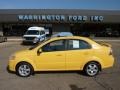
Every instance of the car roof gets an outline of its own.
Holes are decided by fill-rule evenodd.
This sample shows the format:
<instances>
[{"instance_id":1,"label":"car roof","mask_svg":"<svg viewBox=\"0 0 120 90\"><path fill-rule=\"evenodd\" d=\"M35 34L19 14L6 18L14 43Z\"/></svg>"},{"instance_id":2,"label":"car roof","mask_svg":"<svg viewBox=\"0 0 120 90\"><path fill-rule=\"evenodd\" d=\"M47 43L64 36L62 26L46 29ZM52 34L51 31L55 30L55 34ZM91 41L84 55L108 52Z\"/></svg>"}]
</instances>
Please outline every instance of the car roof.
<instances>
[{"instance_id":1,"label":"car roof","mask_svg":"<svg viewBox=\"0 0 120 90\"><path fill-rule=\"evenodd\" d=\"M78 39L87 40L91 40L89 38L80 36L64 36L62 37L54 37L50 38L53 40L66 39Z\"/></svg>"},{"instance_id":2,"label":"car roof","mask_svg":"<svg viewBox=\"0 0 120 90\"><path fill-rule=\"evenodd\" d=\"M32 26L34 27L29 27L28 30L37 30L41 31L46 30L42 27Z\"/></svg>"}]
</instances>

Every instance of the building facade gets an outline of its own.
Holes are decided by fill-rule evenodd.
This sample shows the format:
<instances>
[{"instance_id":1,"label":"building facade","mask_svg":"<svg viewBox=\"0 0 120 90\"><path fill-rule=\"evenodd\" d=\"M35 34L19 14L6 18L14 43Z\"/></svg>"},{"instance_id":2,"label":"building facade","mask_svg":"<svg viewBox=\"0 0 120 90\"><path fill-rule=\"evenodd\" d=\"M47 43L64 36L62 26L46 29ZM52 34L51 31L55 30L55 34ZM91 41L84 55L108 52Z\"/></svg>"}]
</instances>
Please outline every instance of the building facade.
<instances>
[{"instance_id":1,"label":"building facade","mask_svg":"<svg viewBox=\"0 0 120 90\"><path fill-rule=\"evenodd\" d=\"M93 35L97 37L120 37L120 11L104 10L89 10L71 9L0 9L0 30L4 32L2 33L6 36L22 36L26 31L28 27L35 26L45 27L45 28L49 29L50 35L57 32L71 32L75 35L82 36L88 36Z\"/></svg>"}]
</instances>

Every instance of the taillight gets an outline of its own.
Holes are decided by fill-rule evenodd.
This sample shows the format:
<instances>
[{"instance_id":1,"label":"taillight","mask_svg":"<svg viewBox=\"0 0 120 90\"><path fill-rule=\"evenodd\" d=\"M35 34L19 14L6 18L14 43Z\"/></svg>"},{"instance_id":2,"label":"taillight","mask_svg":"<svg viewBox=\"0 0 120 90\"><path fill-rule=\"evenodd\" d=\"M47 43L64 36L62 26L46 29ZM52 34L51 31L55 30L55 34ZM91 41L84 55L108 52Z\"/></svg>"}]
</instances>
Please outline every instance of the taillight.
<instances>
[{"instance_id":1,"label":"taillight","mask_svg":"<svg viewBox=\"0 0 120 90\"><path fill-rule=\"evenodd\" d=\"M112 53L112 49L111 48L109 55L110 55L114 54Z\"/></svg>"}]
</instances>

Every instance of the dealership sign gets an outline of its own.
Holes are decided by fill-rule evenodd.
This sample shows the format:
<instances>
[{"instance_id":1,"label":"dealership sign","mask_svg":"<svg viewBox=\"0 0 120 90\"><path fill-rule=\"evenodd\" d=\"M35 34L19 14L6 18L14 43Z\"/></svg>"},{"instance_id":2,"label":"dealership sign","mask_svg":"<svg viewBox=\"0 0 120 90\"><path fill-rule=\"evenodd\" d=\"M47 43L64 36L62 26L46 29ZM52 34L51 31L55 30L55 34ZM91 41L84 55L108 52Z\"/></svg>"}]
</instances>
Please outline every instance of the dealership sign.
<instances>
[{"instance_id":1,"label":"dealership sign","mask_svg":"<svg viewBox=\"0 0 120 90\"><path fill-rule=\"evenodd\" d=\"M54 21L52 22L58 21L62 22L63 21L67 21L72 22L70 21L74 22L87 21L99 21L99 22L103 21L104 17L102 16L88 16L74 15L67 15L69 16L65 15L18 15L18 20L23 21Z\"/></svg>"}]
</instances>

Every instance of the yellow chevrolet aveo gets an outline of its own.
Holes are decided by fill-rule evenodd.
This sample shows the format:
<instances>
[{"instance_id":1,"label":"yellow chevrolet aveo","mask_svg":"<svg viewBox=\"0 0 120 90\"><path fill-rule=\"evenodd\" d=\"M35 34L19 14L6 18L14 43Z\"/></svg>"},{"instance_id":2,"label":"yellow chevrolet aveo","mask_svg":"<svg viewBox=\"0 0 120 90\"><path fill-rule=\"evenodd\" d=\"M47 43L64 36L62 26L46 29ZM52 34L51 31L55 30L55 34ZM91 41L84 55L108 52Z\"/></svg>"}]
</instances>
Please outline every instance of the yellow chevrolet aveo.
<instances>
[{"instance_id":1,"label":"yellow chevrolet aveo","mask_svg":"<svg viewBox=\"0 0 120 90\"><path fill-rule=\"evenodd\" d=\"M29 49L30 50L25 50L17 52L11 56L9 62L8 67L10 71L16 72L16 74L23 77L27 77L33 74L34 72L39 71L61 71L78 70L82 70L89 76L94 76L98 74L102 69L112 67L114 63L114 58L112 54L111 46L109 44L105 43L98 43L88 38L82 37L72 36L68 36L70 37L56 37L49 39L42 43L34 47Z\"/></svg>"}]
</instances>

